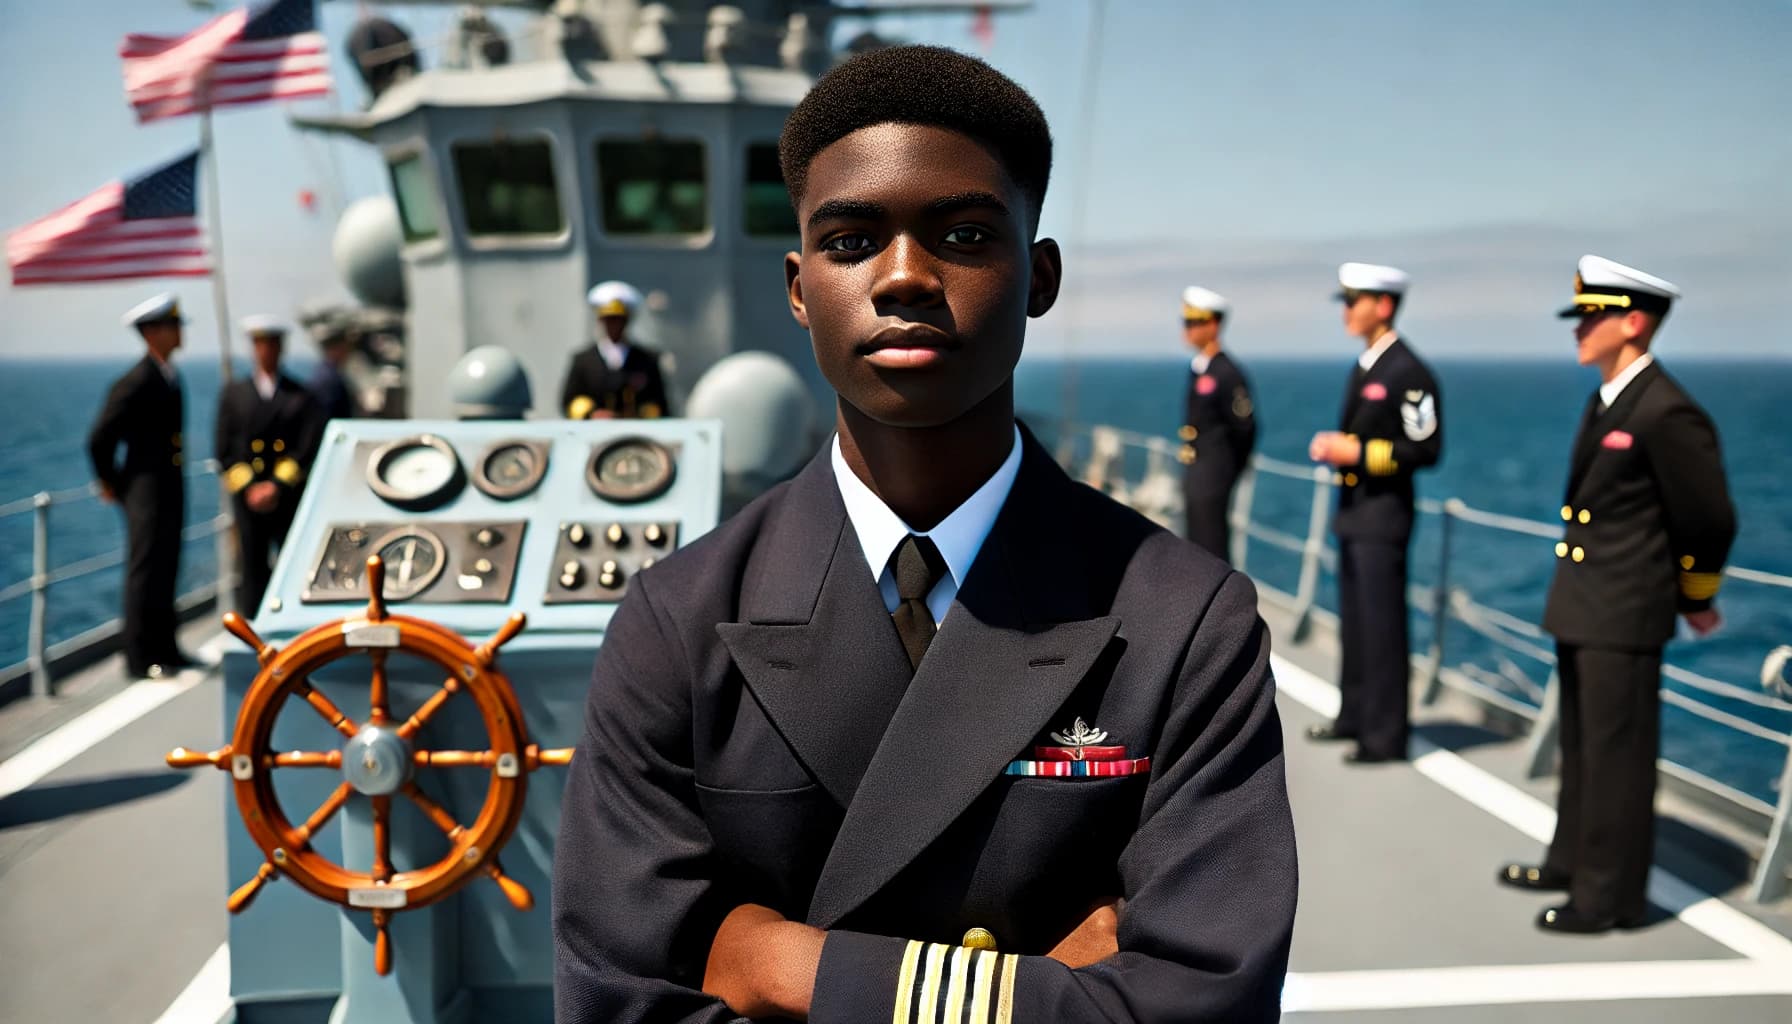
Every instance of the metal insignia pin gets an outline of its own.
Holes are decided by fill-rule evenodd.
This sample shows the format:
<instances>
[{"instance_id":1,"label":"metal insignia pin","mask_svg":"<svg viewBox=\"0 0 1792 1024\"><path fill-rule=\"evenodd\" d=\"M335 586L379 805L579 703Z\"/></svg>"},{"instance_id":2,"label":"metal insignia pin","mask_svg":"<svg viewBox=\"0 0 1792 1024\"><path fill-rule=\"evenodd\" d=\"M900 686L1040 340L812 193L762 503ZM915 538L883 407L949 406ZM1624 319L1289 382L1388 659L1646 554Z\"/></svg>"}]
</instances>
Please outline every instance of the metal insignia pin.
<instances>
[{"instance_id":1,"label":"metal insignia pin","mask_svg":"<svg viewBox=\"0 0 1792 1024\"><path fill-rule=\"evenodd\" d=\"M1107 737L1106 731L1089 727L1081 717L1077 717L1068 732L1050 732L1051 738L1062 746L1072 748L1074 760L1081 760L1083 747L1098 744Z\"/></svg>"}]
</instances>

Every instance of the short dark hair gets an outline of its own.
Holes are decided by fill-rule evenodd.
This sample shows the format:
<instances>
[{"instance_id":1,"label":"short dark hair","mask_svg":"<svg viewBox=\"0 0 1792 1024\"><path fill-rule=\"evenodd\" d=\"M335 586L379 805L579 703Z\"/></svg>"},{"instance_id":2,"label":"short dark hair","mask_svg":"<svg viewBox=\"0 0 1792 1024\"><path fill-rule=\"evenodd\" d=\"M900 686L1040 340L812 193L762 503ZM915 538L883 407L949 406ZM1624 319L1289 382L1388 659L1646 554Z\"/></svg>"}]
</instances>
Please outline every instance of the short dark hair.
<instances>
[{"instance_id":1,"label":"short dark hair","mask_svg":"<svg viewBox=\"0 0 1792 1024\"><path fill-rule=\"evenodd\" d=\"M875 49L850 58L823 75L786 120L779 142L780 165L793 205L802 200L809 163L826 147L861 128L887 123L936 126L965 134L991 150L1028 201L1035 229L1049 179L1053 144L1045 117L1034 99L1011 79L977 58L943 47L914 45Z\"/></svg>"}]
</instances>

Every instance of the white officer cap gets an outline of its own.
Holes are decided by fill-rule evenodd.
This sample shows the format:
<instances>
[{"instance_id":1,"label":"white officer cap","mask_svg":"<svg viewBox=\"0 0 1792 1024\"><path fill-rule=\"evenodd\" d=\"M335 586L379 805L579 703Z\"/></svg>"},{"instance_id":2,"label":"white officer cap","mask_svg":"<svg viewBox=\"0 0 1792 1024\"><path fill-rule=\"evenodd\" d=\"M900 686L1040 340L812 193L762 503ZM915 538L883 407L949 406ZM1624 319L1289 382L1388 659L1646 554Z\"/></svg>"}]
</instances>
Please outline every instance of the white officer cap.
<instances>
[{"instance_id":1,"label":"white officer cap","mask_svg":"<svg viewBox=\"0 0 1792 1024\"><path fill-rule=\"evenodd\" d=\"M1182 295L1182 315L1185 320L1197 320L1223 316L1229 312L1229 302L1225 297L1208 289L1196 286L1192 286L1185 289Z\"/></svg>"},{"instance_id":2,"label":"white officer cap","mask_svg":"<svg viewBox=\"0 0 1792 1024\"><path fill-rule=\"evenodd\" d=\"M1575 279L1573 304L1559 312L1560 318L1574 318L1613 309L1665 314L1673 301L1681 297L1681 289L1666 280L1599 256L1588 254L1580 258Z\"/></svg>"},{"instance_id":3,"label":"white officer cap","mask_svg":"<svg viewBox=\"0 0 1792 1024\"><path fill-rule=\"evenodd\" d=\"M587 296L588 302L599 316L632 316L642 303L642 295L636 288L622 281L611 280L599 283L590 289Z\"/></svg>"},{"instance_id":4,"label":"white officer cap","mask_svg":"<svg viewBox=\"0 0 1792 1024\"><path fill-rule=\"evenodd\" d=\"M287 326L277 317L266 314L258 314L243 317L240 322L241 329L248 335L252 337L260 335L272 335L283 338L287 331Z\"/></svg>"},{"instance_id":5,"label":"white officer cap","mask_svg":"<svg viewBox=\"0 0 1792 1024\"><path fill-rule=\"evenodd\" d=\"M122 319L123 324L128 327L140 327L152 324L168 322L182 323L186 322L181 315L178 298L173 294L164 292L157 295L138 304L125 313Z\"/></svg>"},{"instance_id":6,"label":"white officer cap","mask_svg":"<svg viewBox=\"0 0 1792 1024\"><path fill-rule=\"evenodd\" d=\"M1388 266L1354 262L1341 264L1338 271L1340 290L1336 297L1343 298L1347 292L1369 292L1402 296L1409 285L1409 275L1400 269Z\"/></svg>"}]
</instances>

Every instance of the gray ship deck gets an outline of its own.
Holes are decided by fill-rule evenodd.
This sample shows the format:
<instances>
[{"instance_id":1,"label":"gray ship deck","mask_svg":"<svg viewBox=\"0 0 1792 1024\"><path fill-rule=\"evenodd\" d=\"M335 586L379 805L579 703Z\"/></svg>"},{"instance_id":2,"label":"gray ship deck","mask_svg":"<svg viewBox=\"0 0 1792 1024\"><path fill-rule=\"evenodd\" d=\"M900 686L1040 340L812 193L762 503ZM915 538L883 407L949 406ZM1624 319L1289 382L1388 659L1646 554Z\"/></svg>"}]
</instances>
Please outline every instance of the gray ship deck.
<instances>
[{"instance_id":1,"label":"gray ship deck","mask_svg":"<svg viewBox=\"0 0 1792 1024\"><path fill-rule=\"evenodd\" d=\"M1277 669L1302 867L1300 910L1285 1000L1288 1021L1346 1024L1370 1021L1628 1021L1783 1022L1792 1019L1792 904L1761 909L1739 898L1748 865L1742 852L1699 823L1696 812L1664 797L1654 880L1655 919L1644 929L1596 938L1548 937L1530 923L1549 900L1496 887L1492 872L1504 860L1535 857L1552 826L1553 781L1521 782L1519 743L1433 711L1421 717L1411 764L1346 769L1335 746L1313 746L1297 737L1330 712L1334 647L1321 629L1305 645L1288 645L1289 619L1265 605L1277 642ZM222 773L166 771L160 758L171 746L214 743L223 732L216 673L194 670L168 682L126 683L113 660L64 681L59 698L0 707L0 964L0 1021L211 1023L227 1011L222 830L233 825ZM188 649L217 651L225 641L203 622L188 626Z\"/></svg>"}]
</instances>

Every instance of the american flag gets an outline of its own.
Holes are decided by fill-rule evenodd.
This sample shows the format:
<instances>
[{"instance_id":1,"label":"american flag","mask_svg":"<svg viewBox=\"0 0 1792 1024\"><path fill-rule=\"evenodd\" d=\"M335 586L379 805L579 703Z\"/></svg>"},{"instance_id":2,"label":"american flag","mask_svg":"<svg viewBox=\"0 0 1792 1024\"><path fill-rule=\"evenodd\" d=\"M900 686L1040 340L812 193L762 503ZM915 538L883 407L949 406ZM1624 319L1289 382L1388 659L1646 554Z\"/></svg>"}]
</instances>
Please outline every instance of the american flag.
<instances>
[{"instance_id":1,"label":"american flag","mask_svg":"<svg viewBox=\"0 0 1792 1024\"><path fill-rule=\"evenodd\" d=\"M196 185L198 154L197 150L127 181L111 183L85 197L9 234L5 248L14 286L170 276L203 276L211 273L203 233L196 217Z\"/></svg>"},{"instance_id":2,"label":"american flag","mask_svg":"<svg viewBox=\"0 0 1792 1024\"><path fill-rule=\"evenodd\" d=\"M328 94L331 85L325 37L317 31L313 0L278 0L256 13L245 7L223 15L181 37L128 34L121 47L126 95L142 123L217 107Z\"/></svg>"}]
</instances>

